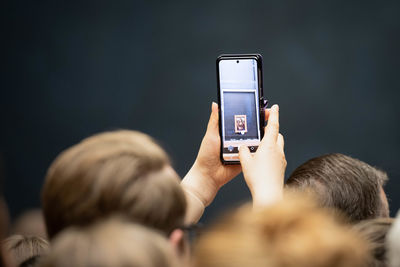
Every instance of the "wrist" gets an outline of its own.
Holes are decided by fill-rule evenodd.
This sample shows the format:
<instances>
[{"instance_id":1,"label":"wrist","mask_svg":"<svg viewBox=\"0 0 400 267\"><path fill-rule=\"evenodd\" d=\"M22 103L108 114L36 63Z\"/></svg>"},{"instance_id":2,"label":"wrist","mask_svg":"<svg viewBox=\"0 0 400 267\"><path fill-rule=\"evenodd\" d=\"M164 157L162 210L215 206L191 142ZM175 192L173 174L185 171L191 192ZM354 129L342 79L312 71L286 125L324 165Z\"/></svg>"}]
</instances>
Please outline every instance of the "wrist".
<instances>
[{"instance_id":1,"label":"wrist","mask_svg":"<svg viewBox=\"0 0 400 267\"><path fill-rule=\"evenodd\" d=\"M204 212L205 207L202 201L195 195L189 190L187 190L183 185L182 187L183 191L184 191L187 203L187 208L185 218L185 224L190 225L190 224L194 224L198 222Z\"/></svg>"},{"instance_id":2,"label":"wrist","mask_svg":"<svg viewBox=\"0 0 400 267\"><path fill-rule=\"evenodd\" d=\"M201 171L201 167L200 169L195 162L195 163L187 174L182 180L181 185L186 191L188 191L199 199L203 203L204 207L208 206L212 202L216 195L220 187L220 186L216 185L214 181L208 175Z\"/></svg>"},{"instance_id":3,"label":"wrist","mask_svg":"<svg viewBox=\"0 0 400 267\"><path fill-rule=\"evenodd\" d=\"M269 183L265 184L265 183L261 184L258 184L252 187L250 190L252 196L253 204L254 207L260 207L267 206L276 202L282 199L283 197L283 184L275 183L276 184Z\"/></svg>"}]
</instances>

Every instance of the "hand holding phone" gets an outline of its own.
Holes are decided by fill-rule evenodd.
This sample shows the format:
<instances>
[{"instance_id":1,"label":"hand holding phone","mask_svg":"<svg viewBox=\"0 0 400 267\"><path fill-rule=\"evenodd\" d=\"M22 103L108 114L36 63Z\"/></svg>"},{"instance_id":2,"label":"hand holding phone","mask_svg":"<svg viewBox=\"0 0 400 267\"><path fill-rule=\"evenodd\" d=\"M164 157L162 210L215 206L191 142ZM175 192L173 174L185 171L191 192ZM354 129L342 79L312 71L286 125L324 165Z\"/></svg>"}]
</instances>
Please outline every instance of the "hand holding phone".
<instances>
[{"instance_id":1,"label":"hand holding phone","mask_svg":"<svg viewBox=\"0 0 400 267\"><path fill-rule=\"evenodd\" d=\"M218 105L212 102L211 113L207 128L206 134L203 138L196 160L189 172L185 176L181 183L187 198L188 205L186 215L186 223L197 223L204 211L204 208L212 202L218 191L222 186L231 180L241 172L241 165L226 165L221 162L220 157L220 142L218 116Z\"/></svg>"}]
</instances>

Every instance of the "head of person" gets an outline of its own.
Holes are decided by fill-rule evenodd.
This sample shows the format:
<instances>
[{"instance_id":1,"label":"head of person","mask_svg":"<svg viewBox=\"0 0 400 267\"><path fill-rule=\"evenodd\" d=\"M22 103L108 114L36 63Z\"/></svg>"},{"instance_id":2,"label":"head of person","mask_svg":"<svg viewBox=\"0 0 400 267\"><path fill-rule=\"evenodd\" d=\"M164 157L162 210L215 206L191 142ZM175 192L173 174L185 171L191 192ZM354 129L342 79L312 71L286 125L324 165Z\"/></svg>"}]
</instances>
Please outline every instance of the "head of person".
<instances>
[{"instance_id":1,"label":"head of person","mask_svg":"<svg viewBox=\"0 0 400 267\"><path fill-rule=\"evenodd\" d=\"M173 250L166 238L159 232L134 223L120 221L114 218L102 222L98 222L90 226L84 227L74 227L66 229L52 241L52 249L48 256L43 259L38 266L42 267L85 267L89 266L106 267L176 267L179 263Z\"/></svg>"},{"instance_id":2,"label":"head of person","mask_svg":"<svg viewBox=\"0 0 400 267\"><path fill-rule=\"evenodd\" d=\"M345 155L336 153L320 156L309 160L295 169L286 182L286 187L296 190L303 191L311 191L317 198L319 203L325 207L333 208L342 213L348 218L349 222L357 222L362 220L389 216L388 202L385 194L383 190L383 186L388 179L386 173L359 160Z\"/></svg>"},{"instance_id":3,"label":"head of person","mask_svg":"<svg viewBox=\"0 0 400 267\"><path fill-rule=\"evenodd\" d=\"M3 240L8 234L9 221L9 217L7 205L3 197L2 191L1 188L0 188L0 240ZM0 248L0 266L8 266L12 265L10 263L11 259L9 259L8 255L1 246ZM1 187L1 181L0 182L0 187ZM0 179L1 180L1 176Z\"/></svg>"},{"instance_id":4,"label":"head of person","mask_svg":"<svg viewBox=\"0 0 400 267\"><path fill-rule=\"evenodd\" d=\"M183 225L186 208L186 201L184 193L180 186L178 176L171 166L167 154L148 135L135 131L121 130L119 131L101 133L88 138L62 152L49 167L42 191L42 207L49 238L51 239L62 230L70 226L85 226L115 214L120 214L126 217L131 221L155 228L167 235L175 237L175 242L183 238L183 233L178 229Z\"/></svg>"},{"instance_id":5,"label":"head of person","mask_svg":"<svg viewBox=\"0 0 400 267\"><path fill-rule=\"evenodd\" d=\"M13 235L2 241L2 246L4 251L10 259L10 265L18 267L26 267L33 266L39 259L47 254L49 250L49 243L44 239L40 237L33 236Z\"/></svg>"},{"instance_id":6,"label":"head of person","mask_svg":"<svg viewBox=\"0 0 400 267\"><path fill-rule=\"evenodd\" d=\"M332 214L323 210L304 198L300 197L286 197L284 200L263 209L253 209L248 205L224 217L208 230L203 233L194 249L194 267L238 267L247 266L260 267L264 266L275 267L329 267L364 266L367 250L363 241L357 234L333 218Z\"/></svg>"},{"instance_id":7,"label":"head of person","mask_svg":"<svg viewBox=\"0 0 400 267\"><path fill-rule=\"evenodd\" d=\"M386 250L387 255L388 267L396 267L400 266L400 211L399 211L395 220L387 235L386 240Z\"/></svg>"},{"instance_id":8,"label":"head of person","mask_svg":"<svg viewBox=\"0 0 400 267\"><path fill-rule=\"evenodd\" d=\"M364 239L369 243L370 253L371 255L370 260L367 266L374 267L385 267L389 265L387 265L386 244L386 238L387 234L393 223L394 219L390 218L376 218L362 221L354 225L354 229L359 232Z\"/></svg>"},{"instance_id":9,"label":"head of person","mask_svg":"<svg viewBox=\"0 0 400 267\"><path fill-rule=\"evenodd\" d=\"M9 216L7 204L4 198L4 183L5 178L3 164L2 155L0 152L0 240L3 240L9 233ZM8 256L8 255L9 254L4 251L3 247L0 247L0 266L7 266L5 267L11 266L11 260Z\"/></svg>"},{"instance_id":10,"label":"head of person","mask_svg":"<svg viewBox=\"0 0 400 267\"><path fill-rule=\"evenodd\" d=\"M33 236L38 236L47 239L46 229L43 217L42 211L39 209L30 209L32 210L27 210L20 214L14 222L11 227L11 232L14 234L18 234L28 236L32 235Z\"/></svg>"}]
</instances>

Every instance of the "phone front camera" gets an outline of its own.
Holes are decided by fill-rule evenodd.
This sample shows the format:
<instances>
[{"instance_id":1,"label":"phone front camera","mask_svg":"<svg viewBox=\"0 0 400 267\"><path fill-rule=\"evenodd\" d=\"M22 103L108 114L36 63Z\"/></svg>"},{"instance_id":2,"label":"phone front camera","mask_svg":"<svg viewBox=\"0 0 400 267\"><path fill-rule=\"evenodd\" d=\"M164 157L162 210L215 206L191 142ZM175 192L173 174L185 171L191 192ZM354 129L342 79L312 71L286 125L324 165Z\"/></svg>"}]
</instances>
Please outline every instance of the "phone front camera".
<instances>
[{"instance_id":1,"label":"phone front camera","mask_svg":"<svg viewBox=\"0 0 400 267\"><path fill-rule=\"evenodd\" d=\"M235 61L238 63L239 63L239 60Z\"/></svg>"}]
</instances>

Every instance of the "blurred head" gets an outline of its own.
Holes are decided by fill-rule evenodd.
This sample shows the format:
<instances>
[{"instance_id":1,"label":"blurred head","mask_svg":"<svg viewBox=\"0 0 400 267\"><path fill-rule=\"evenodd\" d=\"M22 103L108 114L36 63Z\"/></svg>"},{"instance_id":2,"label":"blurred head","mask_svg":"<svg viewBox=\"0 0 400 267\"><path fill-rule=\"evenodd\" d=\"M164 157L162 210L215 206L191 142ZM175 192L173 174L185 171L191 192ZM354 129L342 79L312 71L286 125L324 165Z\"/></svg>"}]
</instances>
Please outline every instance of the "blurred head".
<instances>
[{"instance_id":1,"label":"blurred head","mask_svg":"<svg viewBox=\"0 0 400 267\"><path fill-rule=\"evenodd\" d=\"M350 222L357 222L362 220L380 217L389 217L389 212L388 203L384 192L383 187L388 178L386 173L373 167L362 161L340 154L330 154L318 157L310 160L299 166L290 176L286 183L286 187L301 191L309 191L315 194L319 202L322 206L336 209L348 217Z\"/></svg>"},{"instance_id":2,"label":"blurred head","mask_svg":"<svg viewBox=\"0 0 400 267\"><path fill-rule=\"evenodd\" d=\"M21 214L15 221L12 226L11 230L13 234L18 234L27 236L31 235L34 236L38 236L43 238L47 238L46 229L43 217L42 211L39 209L31 209L33 210L28 210Z\"/></svg>"},{"instance_id":3,"label":"blurred head","mask_svg":"<svg viewBox=\"0 0 400 267\"><path fill-rule=\"evenodd\" d=\"M41 257L45 256L49 250L49 246L48 242L44 239L40 237L30 236L14 235L2 241L2 246L5 252L10 259L12 266L25 267L33 266L37 261Z\"/></svg>"},{"instance_id":4,"label":"blurred head","mask_svg":"<svg viewBox=\"0 0 400 267\"><path fill-rule=\"evenodd\" d=\"M173 267L177 266L177 261L175 255L166 238L158 232L137 224L127 223L112 219L105 222L101 222L88 227L80 228L71 228L64 231L53 240L51 253L43 260L39 266L44 267L85 267L89 266L104 267Z\"/></svg>"},{"instance_id":5,"label":"blurred head","mask_svg":"<svg viewBox=\"0 0 400 267\"><path fill-rule=\"evenodd\" d=\"M95 135L84 140L61 153L50 166L45 181L42 192L42 205L48 234L51 239L63 229L70 226L82 226L90 224L116 213L126 216L130 221L139 223L161 230L164 234L169 234L176 228L182 225L186 209L186 200L179 183L179 177L172 169L167 155L148 135L134 131L116 131Z\"/></svg>"},{"instance_id":6,"label":"blurred head","mask_svg":"<svg viewBox=\"0 0 400 267\"><path fill-rule=\"evenodd\" d=\"M5 201L2 195L1 188L0 190L0 240L2 240L6 237L8 233L9 219L8 209ZM0 266L7 266L5 267L11 266L12 261L11 260L8 254L4 251L3 247L0 247Z\"/></svg>"},{"instance_id":7,"label":"blurred head","mask_svg":"<svg viewBox=\"0 0 400 267\"><path fill-rule=\"evenodd\" d=\"M350 266L354 267L363 266L367 253L364 242L353 232L344 226L337 223L330 214L322 210L303 198L296 198L290 197L281 202L261 210L252 210L251 206L246 206L226 216L204 234L200 239L194 251L194 266L199 267L241 267L245 266L262 267L266 266L271 267L346 267Z\"/></svg>"},{"instance_id":8,"label":"blurred head","mask_svg":"<svg viewBox=\"0 0 400 267\"><path fill-rule=\"evenodd\" d=\"M369 242L371 256L370 261L366 266L375 267L387 267L386 242L386 236L388 232L391 227L394 220L391 218L377 218L375 219L365 220L358 223L354 225L354 229L359 232L364 239Z\"/></svg>"},{"instance_id":9,"label":"blurred head","mask_svg":"<svg viewBox=\"0 0 400 267\"><path fill-rule=\"evenodd\" d=\"M9 216L7 204L4 198L4 189L5 179L3 163L3 158L1 152L0 155L0 238L2 239L8 234L9 220Z\"/></svg>"},{"instance_id":10,"label":"blurred head","mask_svg":"<svg viewBox=\"0 0 400 267\"><path fill-rule=\"evenodd\" d=\"M0 155L0 240L2 240L8 235L9 227L9 216L8 209L4 196L3 191L4 193L4 179L5 181L4 175L3 160L1 152ZM1 246L0 248L0 266L11 266L11 260L5 252Z\"/></svg>"},{"instance_id":11,"label":"blurred head","mask_svg":"<svg viewBox=\"0 0 400 267\"><path fill-rule=\"evenodd\" d=\"M9 217L8 208L5 200L3 197L2 193L0 191L0 238L2 239L9 234Z\"/></svg>"},{"instance_id":12,"label":"blurred head","mask_svg":"<svg viewBox=\"0 0 400 267\"><path fill-rule=\"evenodd\" d=\"M396 267L400 266L400 212L398 212L397 216L392 226L387 235L386 240L386 244L388 264L389 267Z\"/></svg>"}]
</instances>

